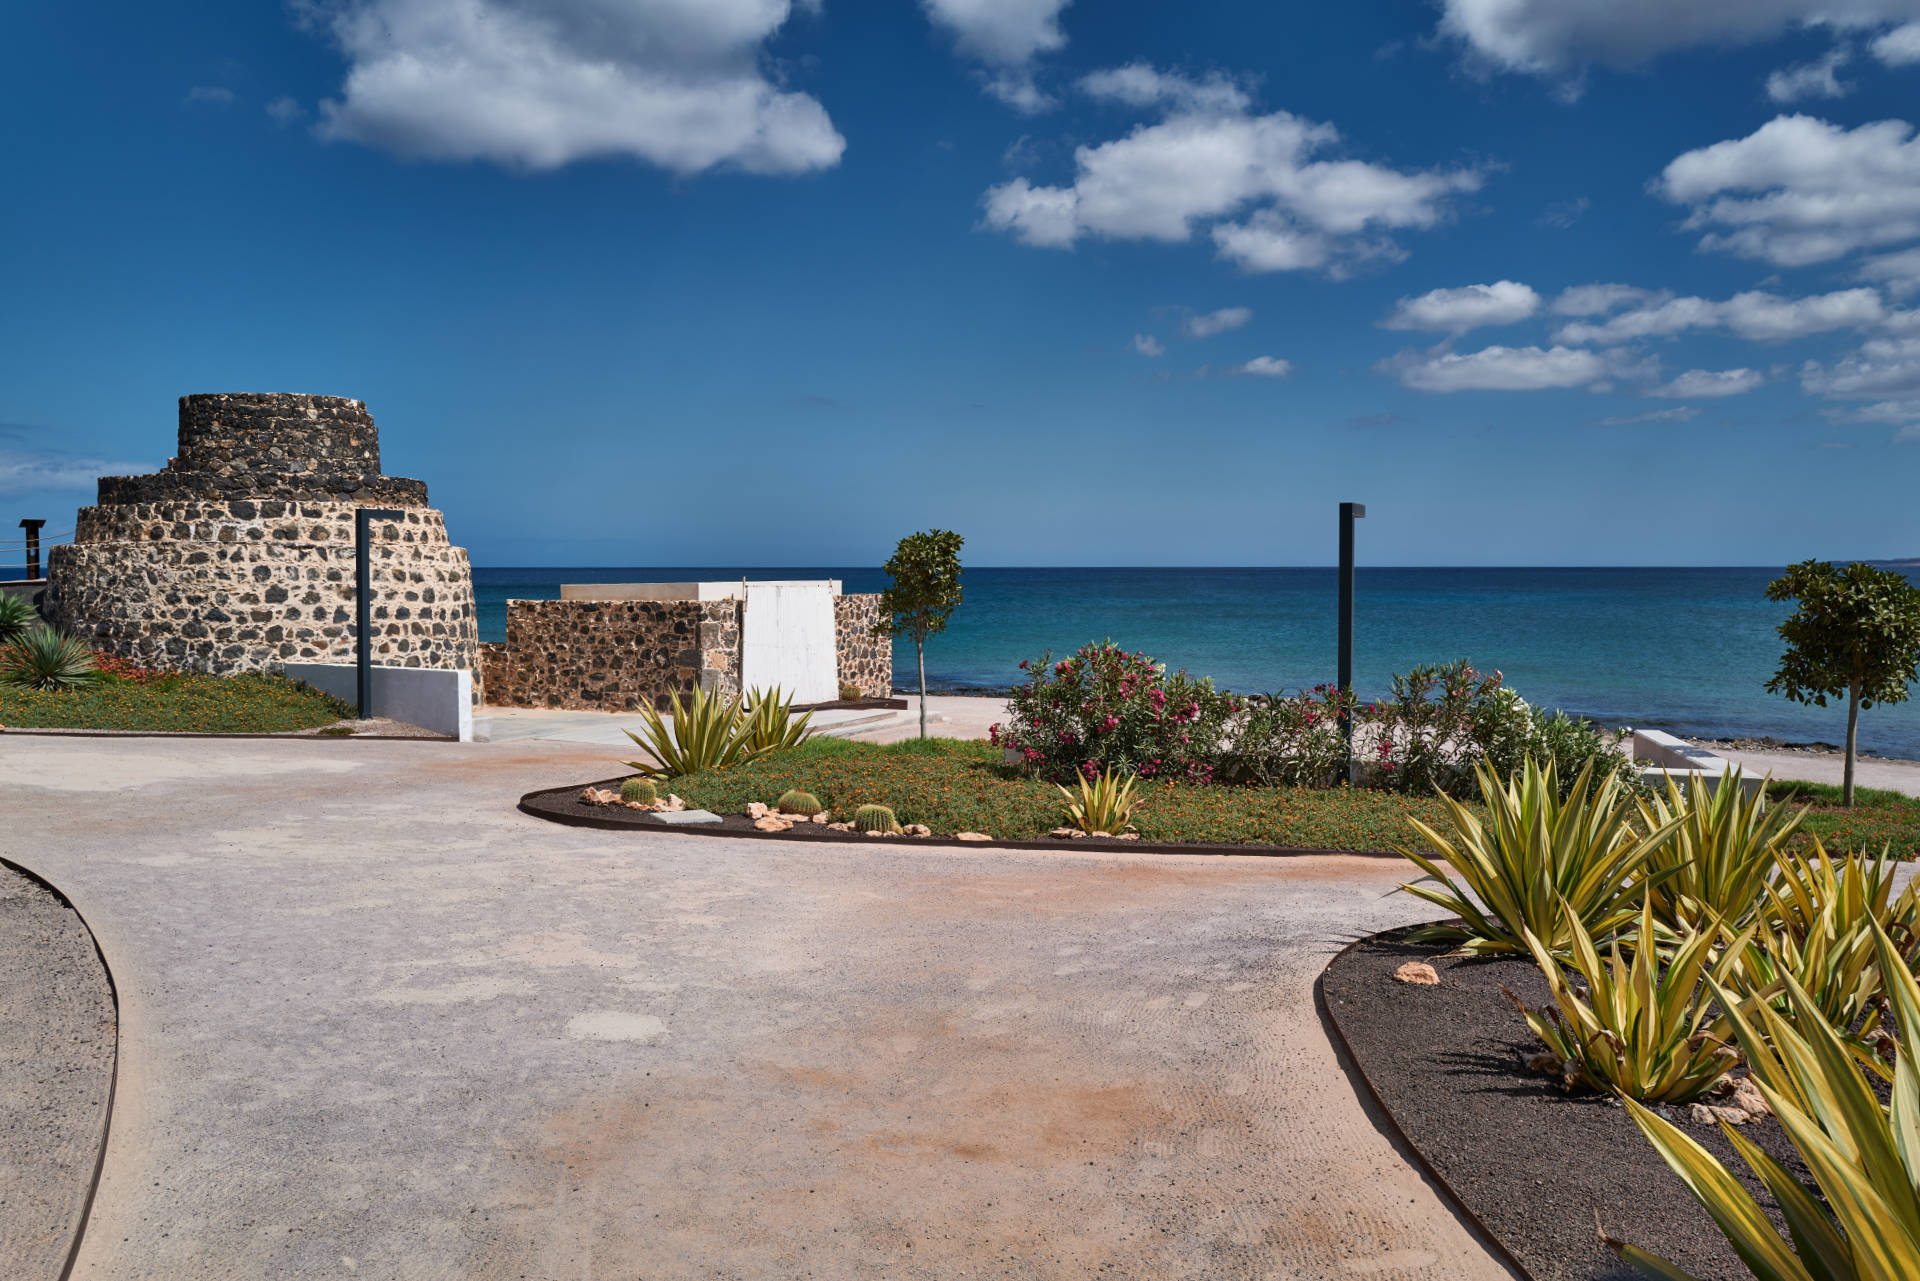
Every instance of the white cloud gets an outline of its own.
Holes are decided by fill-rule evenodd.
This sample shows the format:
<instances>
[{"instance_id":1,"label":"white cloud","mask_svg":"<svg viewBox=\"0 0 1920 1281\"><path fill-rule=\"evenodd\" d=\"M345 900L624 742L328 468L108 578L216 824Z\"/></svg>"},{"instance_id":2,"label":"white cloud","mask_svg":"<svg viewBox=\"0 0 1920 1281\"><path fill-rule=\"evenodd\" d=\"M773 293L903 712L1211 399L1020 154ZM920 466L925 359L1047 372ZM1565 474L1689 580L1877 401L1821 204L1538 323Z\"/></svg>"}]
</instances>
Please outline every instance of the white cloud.
<instances>
[{"instance_id":1,"label":"white cloud","mask_svg":"<svg viewBox=\"0 0 1920 1281\"><path fill-rule=\"evenodd\" d=\"M1198 80L1176 73L1160 71L1145 63L1136 62L1122 66L1096 71L1085 76L1079 82L1081 90L1091 97L1135 107L1144 107L1174 104L1205 111L1245 112L1252 106L1248 95L1228 77L1216 74Z\"/></svg>"},{"instance_id":2,"label":"white cloud","mask_svg":"<svg viewBox=\"0 0 1920 1281\"><path fill-rule=\"evenodd\" d=\"M1651 301L1664 296L1653 291L1618 283L1597 283L1566 288L1554 301L1552 309L1556 314L1574 316L1602 315L1627 305Z\"/></svg>"},{"instance_id":3,"label":"white cloud","mask_svg":"<svg viewBox=\"0 0 1920 1281\"><path fill-rule=\"evenodd\" d=\"M289 96L284 96L275 99L266 104L265 111L276 123L284 126L292 123L304 117L306 113L305 108L295 99Z\"/></svg>"},{"instance_id":4,"label":"white cloud","mask_svg":"<svg viewBox=\"0 0 1920 1281\"><path fill-rule=\"evenodd\" d=\"M1903 298L1920 290L1920 247L1869 257L1862 264L1857 274L1859 278L1878 283L1896 298Z\"/></svg>"},{"instance_id":5,"label":"white cloud","mask_svg":"<svg viewBox=\"0 0 1920 1281\"><path fill-rule=\"evenodd\" d=\"M1291 374L1293 367L1290 361L1268 356L1259 356L1233 368L1231 372L1248 375L1267 377L1282 378Z\"/></svg>"},{"instance_id":6,"label":"white cloud","mask_svg":"<svg viewBox=\"0 0 1920 1281\"><path fill-rule=\"evenodd\" d=\"M1340 142L1337 129L1283 112L1255 116L1236 110L1176 106L1168 117L1102 145L1077 147L1072 186L1035 187L1021 177L985 193L986 225L1035 246L1066 248L1083 236L1184 243L1207 221L1220 255L1253 272L1323 268L1335 271L1368 258L1397 256L1400 251L1384 234L1393 230L1430 227L1448 216L1448 196L1480 187L1481 177L1473 170L1403 172L1369 162L1317 158Z\"/></svg>"},{"instance_id":7,"label":"white cloud","mask_svg":"<svg viewBox=\"0 0 1920 1281\"><path fill-rule=\"evenodd\" d=\"M1144 356L1151 358L1157 358L1163 356L1166 350L1164 344L1154 336L1149 334L1136 334L1132 340L1132 345L1135 351Z\"/></svg>"},{"instance_id":8,"label":"white cloud","mask_svg":"<svg viewBox=\"0 0 1920 1281\"><path fill-rule=\"evenodd\" d=\"M1399 299L1392 313L1380 324L1385 328L1399 330L1418 330L1462 334L1476 327L1512 324L1532 316L1541 306L1541 298L1531 287L1519 282L1502 280L1491 284L1480 284L1448 289L1436 289L1417 297Z\"/></svg>"},{"instance_id":9,"label":"white cloud","mask_svg":"<svg viewBox=\"0 0 1920 1281\"><path fill-rule=\"evenodd\" d=\"M1542 75L1562 75L1592 63L1619 68L1639 66L1666 52L1695 47L1772 39L1794 26L1870 27L1920 16L1920 0L1654 0L1445 0L1441 32L1463 42L1478 61L1491 68Z\"/></svg>"},{"instance_id":10,"label":"white cloud","mask_svg":"<svg viewBox=\"0 0 1920 1281\"><path fill-rule=\"evenodd\" d=\"M1813 361L1806 362L1801 369L1802 386L1811 393L1839 399L1871 399L1920 395L1920 337L1904 336L1871 339L1857 350L1828 367Z\"/></svg>"},{"instance_id":11,"label":"white cloud","mask_svg":"<svg viewBox=\"0 0 1920 1281\"><path fill-rule=\"evenodd\" d=\"M1477 390L1525 391L1585 387L1607 377L1610 371L1609 361L1599 353L1560 346L1549 348L1491 346L1476 352L1463 354L1443 351L1404 353L1379 363L1375 368L1394 375L1404 385L1415 390L1437 393Z\"/></svg>"},{"instance_id":12,"label":"white cloud","mask_svg":"<svg viewBox=\"0 0 1920 1281\"><path fill-rule=\"evenodd\" d=\"M154 470L153 463L104 461L44 450L0 451L0 495L49 491L84 491L93 489L101 476L142 474ZM70 522L57 528L50 526L49 533L55 533L72 527Z\"/></svg>"},{"instance_id":13,"label":"white cloud","mask_svg":"<svg viewBox=\"0 0 1920 1281\"><path fill-rule=\"evenodd\" d=\"M1225 308L1208 313L1195 314L1188 317L1183 326L1186 336L1192 339L1202 339L1245 326L1253 318L1252 308L1242 306Z\"/></svg>"},{"instance_id":14,"label":"white cloud","mask_svg":"<svg viewBox=\"0 0 1920 1281\"><path fill-rule=\"evenodd\" d=\"M1715 398L1743 394L1764 385L1767 376L1760 371L1747 368L1738 368L1724 371L1692 370L1682 373L1666 384L1648 389L1644 394L1651 397L1673 399Z\"/></svg>"},{"instance_id":15,"label":"white cloud","mask_svg":"<svg viewBox=\"0 0 1920 1281\"><path fill-rule=\"evenodd\" d=\"M229 106L235 101L235 94L228 88L213 86L193 86L185 97L187 103L217 106Z\"/></svg>"},{"instance_id":16,"label":"white cloud","mask_svg":"<svg viewBox=\"0 0 1920 1281\"><path fill-rule=\"evenodd\" d=\"M922 0L929 19L952 34L960 51L991 68L984 85L991 96L1025 114L1037 114L1056 105L1055 100L1036 85L1032 65L1037 56L1063 48L1067 40L1059 24L1059 15L1071 0Z\"/></svg>"},{"instance_id":17,"label":"white cloud","mask_svg":"<svg viewBox=\"0 0 1920 1281\"><path fill-rule=\"evenodd\" d=\"M1603 418L1599 420L1601 426L1621 426L1660 422L1687 422L1698 416L1701 411L1691 406L1679 406L1629 415Z\"/></svg>"},{"instance_id":18,"label":"white cloud","mask_svg":"<svg viewBox=\"0 0 1920 1281\"><path fill-rule=\"evenodd\" d=\"M1840 98L1851 92L1853 85L1838 80L1836 72L1851 59L1851 47L1843 44L1836 46L1816 61L1774 71L1767 77L1766 88L1769 98L1776 103L1786 104L1810 98Z\"/></svg>"},{"instance_id":19,"label":"white cloud","mask_svg":"<svg viewBox=\"0 0 1920 1281\"><path fill-rule=\"evenodd\" d=\"M1807 115L1779 116L1750 135L1684 153L1667 166L1654 188L1672 202L1690 206L1689 229L1709 229L1699 245L1784 266L1801 266L1842 257L1857 250L1920 238L1920 140L1912 139L1913 126L1901 120L1885 120L1848 130Z\"/></svg>"},{"instance_id":20,"label":"white cloud","mask_svg":"<svg viewBox=\"0 0 1920 1281\"><path fill-rule=\"evenodd\" d=\"M787 0L654 0L640 5L581 0L350 0L328 11L327 27L351 63L340 99L323 102L318 132L323 139L358 142L410 157L455 161L482 160L539 171L590 157L627 156L685 175L723 166L759 173L796 173L832 167L846 144L815 97L776 88L757 65L762 45L784 25L794 8Z\"/></svg>"},{"instance_id":21,"label":"white cloud","mask_svg":"<svg viewBox=\"0 0 1920 1281\"><path fill-rule=\"evenodd\" d=\"M1791 300L1760 291L1746 291L1720 303L1699 297L1666 298L1614 315L1602 322L1575 321L1561 327L1554 336L1558 342L1609 345L1647 338L1671 336L1688 330L1724 328L1749 341L1780 341L1843 328L1867 328L1881 323L1888 314L1878 291L1862 287Z\"/></svg>"},{"instance_id":22,"label":"white cloud","mask_svg":"<svg viewBox=\"0 0 1920 1281\"><path fill-rule=\"evenodd\" d=\"M1911 22L1886 33L1873 41L1870 48L1874 57L1889 67L1900 67L1920 63L1920 22Z\"/></svg>"}]
</instances>

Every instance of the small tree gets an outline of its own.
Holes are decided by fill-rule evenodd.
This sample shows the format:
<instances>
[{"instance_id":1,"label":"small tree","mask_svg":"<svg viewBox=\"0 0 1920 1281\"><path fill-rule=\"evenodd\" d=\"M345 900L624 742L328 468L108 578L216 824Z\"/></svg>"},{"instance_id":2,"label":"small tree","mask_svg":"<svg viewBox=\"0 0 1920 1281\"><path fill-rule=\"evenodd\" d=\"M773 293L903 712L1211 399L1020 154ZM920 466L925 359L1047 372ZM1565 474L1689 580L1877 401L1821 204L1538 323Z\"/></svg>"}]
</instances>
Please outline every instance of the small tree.
<instances>
[{"instance_id":1,"label":"small tree","mask_svg":"<svg viewBox=\"0 0 1920 1281\"><path fill-rule=\"evenodd\" d=\"M1795 701L1825 707L1829 697L1848 696L1842 804L1853 805L1858 713L1876 703L1898 704L1907 700L1909 683L1920 678L1920 591L1903 574L1856 562L1839 571L1829 562L1809 560L1792 566L1766 589L1769 601L1798 601L1798 609L1777 629L1788 647L1767 689Z\"/></svg>"},{"instance_id":2,"label":"small tree","mask_svg":"<svg viewBox=\"0 0 1920 1281\"><path fill-rule=\"evenodd\" d=\"M873 628L875 635L911 636L916 648L920 689L920 737L925 739L927 722L924 647L927 639L943 630L962 597L961 566L957 555L965 539L949 531L936 529L903 537L885 567L891 581L881 596L882 619Z\"/></svg>"}]
</instances>

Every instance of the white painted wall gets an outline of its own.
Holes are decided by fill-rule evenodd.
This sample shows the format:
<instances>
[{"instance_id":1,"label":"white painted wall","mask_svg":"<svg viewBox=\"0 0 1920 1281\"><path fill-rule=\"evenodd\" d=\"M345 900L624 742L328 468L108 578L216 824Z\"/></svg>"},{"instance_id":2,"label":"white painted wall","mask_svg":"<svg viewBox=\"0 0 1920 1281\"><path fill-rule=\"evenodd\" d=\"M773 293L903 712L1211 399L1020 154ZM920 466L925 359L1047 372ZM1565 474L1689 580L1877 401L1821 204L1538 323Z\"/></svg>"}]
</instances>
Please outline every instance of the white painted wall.
<instances>
[{"instance_id":1,"label":"white painted wall","mask_svg":"<svg viewBox=\"0 0 1920 1281\"><path fill-rule=\"evenodd\" d=\"M399 667L375 665L370 669L372 714L406 723L467 742L472 741L472 672L465 670ZM352 704L357 700L357 666L351 663L288 663L284 672L289 679L299 680Z\"/></svg>"},{"instance_id":2,"label":"white painted wall","mask_svg":"<svg viewBox=\"0 0 1920 1281\"><path fill-rule=\"evenodd\" d=\"M742 629L742 691L779 687L797 703L825 702L838 698L837 653L832 583L824 582L747 582Z\"/></svg>"}]
</instances>

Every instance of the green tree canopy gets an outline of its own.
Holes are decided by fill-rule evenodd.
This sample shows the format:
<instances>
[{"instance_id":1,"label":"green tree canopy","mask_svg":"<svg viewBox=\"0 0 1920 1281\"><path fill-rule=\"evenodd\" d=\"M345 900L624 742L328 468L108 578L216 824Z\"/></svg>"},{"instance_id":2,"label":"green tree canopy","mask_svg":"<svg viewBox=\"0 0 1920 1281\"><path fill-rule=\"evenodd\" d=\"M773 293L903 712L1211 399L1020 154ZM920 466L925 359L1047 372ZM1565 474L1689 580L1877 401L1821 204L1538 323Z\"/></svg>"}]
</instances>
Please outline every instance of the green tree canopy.
<instances>
[{"instance_id":1,"label":"green tree canopy","mask_svg":"<svg viewBox=\"0 0 1920 1281\"><path fill-rule=\"evenodd\" d=\"M1842 802L1852 805L1859 711L1881 703L1897 704L1909 698L1909 685L1920 677L1920 590L1901 573L1857 562L1838 570L1831 562L1810 560L1792 566L1766 589L1769 601L1797 601L1796 611L1777 628L1788 647L1766 688L1793 701L1825 707L1829 698L1847 697L1849 709Z\"/></svg>"},{"instance_id":2,"label":"green tree canopy","mask_svg":"<svg viewBox=\"0 0 1920 1281\"><path fill-rule=\"evenodd\" d=\"M882 618L874 627L876 634L910 637L915 643L920 685L920 737L926 737L926 684L924 650L927 639L943 630L962 599L961 568L958 554L965 540L951 531L937 529L911 534L900 541L885 567L891 582L881 595Z\"/></svg>"}]
</instances>

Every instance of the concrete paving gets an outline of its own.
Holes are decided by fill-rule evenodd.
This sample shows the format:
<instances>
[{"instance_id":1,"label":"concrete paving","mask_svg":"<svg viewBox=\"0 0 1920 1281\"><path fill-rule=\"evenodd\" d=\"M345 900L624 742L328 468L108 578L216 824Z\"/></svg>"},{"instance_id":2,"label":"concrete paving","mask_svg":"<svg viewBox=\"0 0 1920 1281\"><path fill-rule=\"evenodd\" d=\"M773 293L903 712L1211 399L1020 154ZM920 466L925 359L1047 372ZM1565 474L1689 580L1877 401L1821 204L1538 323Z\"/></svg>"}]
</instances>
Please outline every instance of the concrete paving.
<instances>
[{"instance_id":1,"label":"concrete paving","mask_svg":"<svg viewBox=\"0 0 1920 1281\"><path fill-rule=\"evenodd\" d=\"M0 737L9 853L62 887L94 927L121 990L121 1081L103 1180L76 1277L777 1278L1119 1277L1473 1279L1505 1275L1398 1154L1357 1100L1314 1009L1313 979L1344 940L1429 914L1391 889L1402 869L1390 860L1214 858L917 849L904 842L811 846L559 828L514 812L519 792L603 773L606 752L562 743L109 740Z\"/></svg>"},{"instance_id":2,"label":"concrete paving","mask_svg":"<svg viewBox=\"0 0 1920 1281\"><path fill-rule=\"evenodd\" d=\"M1748 751L1714 747L1715 752L1738 765L1749 775L1761 774L1780 779L1841 785L1844 771L1844 757L1839 754L1796 752ZM1872 758L1856 758L1855 785L1894 791L1920 798L1920 763Z\"/></svg>"}]
</instances>

